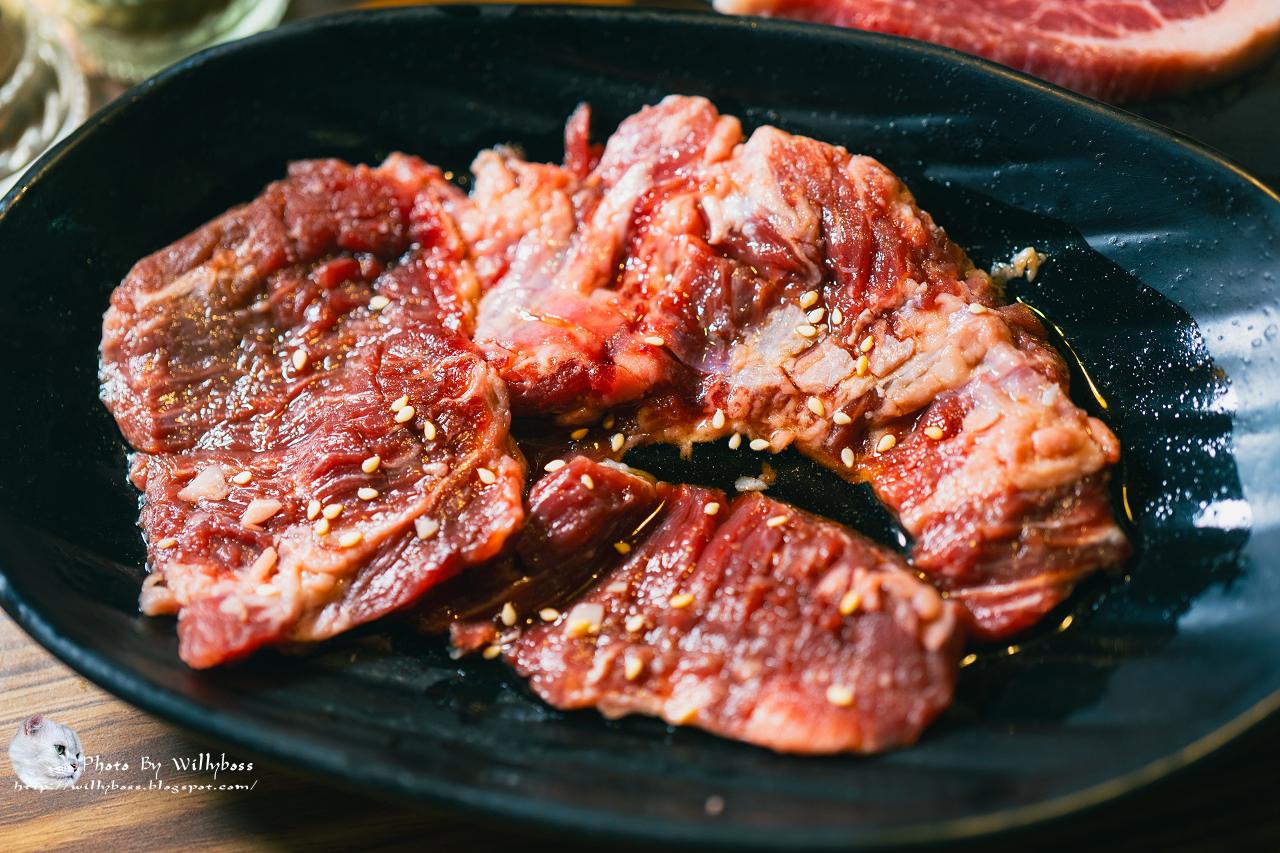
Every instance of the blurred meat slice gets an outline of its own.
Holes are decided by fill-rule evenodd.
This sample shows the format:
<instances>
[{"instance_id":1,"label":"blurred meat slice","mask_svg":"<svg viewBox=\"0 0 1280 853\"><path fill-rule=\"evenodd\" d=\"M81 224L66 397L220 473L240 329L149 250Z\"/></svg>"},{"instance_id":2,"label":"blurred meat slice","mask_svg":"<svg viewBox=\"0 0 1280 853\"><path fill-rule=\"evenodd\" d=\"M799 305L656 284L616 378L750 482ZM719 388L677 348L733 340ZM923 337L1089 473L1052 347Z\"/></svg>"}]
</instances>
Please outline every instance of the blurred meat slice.
<instances>
[{"instance_id":1,"label":"blurred meat slice","mask_svg":"<svg viewBox=\"0 0 1280 853\"><path fill-rule=\"evenodd\" d=\"M262 645L320 640L414 602L425 590L467 566L491 559L522 522L523 467L510 436L505 387L467 337L477 281L463 258L463 242L439 204L439 170L398 154L375 170L328 161L294 163L288 180L271 185L260 198L215 220L182 241L140 262L115 292L103 327L103 398L136 448L131 478L146 494L141 516L151 570L140 599L144 613L177 613L181 657L198 669L241 658Z\"/></svg>"},{"instance_id":2,"label":"blurred meat slice","mask_svg":"<svg viewBox=\"0 0 1280 853\"><path fill-rule=\"evenodd\" d=\"M1081 2L1077 0L714 0L719 12L797 19L905 36L976 54L1090 96L1116 102L1163 96L1205 87L1243 71L1266 57L1280 41L1280 5L1272 0L1146 0L1142 2Z\"/></svg>"},{"instance_id":3,"label":"blurred meat slice","mask_svg":"<svg viewBox=\"0 0 1280 853\"><path fill-rule=\"evenodd\" d=\"M454 642L467 650L494 642L539 696L560 709L596 707L609 718L641 713L782 751L803 753L874 752L909 744L951 702L963 639L962 610L907 570L901 558L840 526L752 493L728 504L723 493L698 487L658 485L664 508L640 538L623 539L626 553L607 556L618 532L601 523L608 513L576 512L569 522L570 538L608 565L588 591L557 612L538 615L543 601L521 611L512 626L496 620L454 624ZM555 504L614 503L613 490L644 491L647 480L579 457L537 485L543 510ZM567 530L531 504L530 527ZM559 550L554 533L542 547ZM582 474L593 477L592 488L584 486Z\"/></svg>"}]
</instances>

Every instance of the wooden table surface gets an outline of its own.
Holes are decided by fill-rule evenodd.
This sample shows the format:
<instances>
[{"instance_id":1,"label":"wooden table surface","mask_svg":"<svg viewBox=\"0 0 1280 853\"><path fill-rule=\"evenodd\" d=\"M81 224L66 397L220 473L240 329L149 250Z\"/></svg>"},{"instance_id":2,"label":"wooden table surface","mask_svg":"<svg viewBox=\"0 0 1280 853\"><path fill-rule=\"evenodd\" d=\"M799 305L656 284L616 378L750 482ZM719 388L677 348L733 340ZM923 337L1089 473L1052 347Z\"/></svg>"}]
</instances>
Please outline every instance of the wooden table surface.
<instances>
[{"instance_id":1,"label":"wooden table surface","mask_svg":"<svg viewBox=\"0 0 1280 853\"><path fill-rule=\"evenodd\" d=\"M248 851L441 850L464 847L479 853L514 849L600 850L598 840L544 836L526 828L497 826L493 821L406 806L338 788L245 755L232 754L130 707L75 674L28 638L7 616L0 612L0 727L5 743L24 717L40 711L78 731L88 759L80 790L44 792L5 788L0 797L0 851L131 850ZM1280 720L1272 719L1201 762L1133 794L1050 824L944 847L953 851L1168 851L1194 853L1280 850ZM1203 95L1135 107L1135 111L1222 150L1274 188L1280 184L1280 55L1263 68ZM232 774L177 768L175 761L204 754L235 763L254 761L254 770ZM340 0L296 0L288 17L298 18L351 5ZM94 81L100 103L121 91L107 81ZM0 782L16 783L6 755L0 756ZM250 786L248 790L210 790L228 782ZM687 5L690 0L672 0L664 5Z\"/></svg>"},{"instance_id":2,"label":"wooden table surface","mask_svg":"<svg viewBox=\"0 0 1280 853\"><path fill-rule=\"evenodd\" d=\"M553 848L564 853L593 853L627 846L578 838L553 838L518 827L500 827L494 821L410 807L326 785L295 772L203 742L128 705L81 678L34 643L0 611L0 729L6 742L24 718L39 711L77 731L86 753L86 770L76 791L17 790L7 754L0 757L0 851L75 851L104 849L110 844L129 851L235 851L466 850L476 853ZM1119 800L1033 829L929 849L974 853L1114 851L1118 853L1236 853L1280 850L1280 720L1270 721L1195 766ZM222 773L175 769L174 759L192 759L203 752L232 763L255 762L252 772ZM250 790L204 790L226 782L251 786Z\"/></svg>"}]
</instances>

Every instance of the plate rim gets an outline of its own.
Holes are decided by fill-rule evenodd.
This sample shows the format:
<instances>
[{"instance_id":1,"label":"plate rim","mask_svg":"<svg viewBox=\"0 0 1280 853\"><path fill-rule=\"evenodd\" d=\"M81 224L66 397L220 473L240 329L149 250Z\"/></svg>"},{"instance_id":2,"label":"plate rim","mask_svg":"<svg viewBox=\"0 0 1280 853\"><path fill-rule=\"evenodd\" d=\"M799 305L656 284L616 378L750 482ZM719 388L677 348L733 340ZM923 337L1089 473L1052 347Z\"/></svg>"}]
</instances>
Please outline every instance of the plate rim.
<instances>
[{"instance_id":1,"label":"plate rim","mask_svg":"<svg viewBox=\"0 0 1280 853\"><path fill-rule=\"evenodd\" d=\"M412 793L365 778L357 781L335 760L316 759L317 745L267 721L245 728L234 715L202 706L190 697L150 683L61 635L10 583L6 564L0 564L0 606L29 636L73 670L124 701L183 728L263 756L328 783L407 800L460 809L472 816L488 816L542 829L643 841L743 846L754 849L772 848L773 834L756 827L675 820L655 821L608 809L452 784L436 778ZM625 7L588 7L572 5L452 4L353 10L296 21L242 40L212 47L166 69L104 106L34 163L0 201L0 226L23 195L84 138L189 70L261 44L304 37L308 32L382 20L472 18L479 24L489 20L526 17L592 19L614 23L642 19L670 26L691 24L714 30L747 26L838 41L911 56L927 56L1003 79L1003 84L1069 103L1071 108L1163 141L1248 185L1280 209L1280 195L1227 156L1179 132L999 64L945 47L890 35L784 20L722 15L713 12ZM975 837L1038 824L1113 800L1181 770L1232 741L1280 710L1279 688L1222 725L1168 755L1095 785L1034 803L964 817L885 828L817 827L791 845L808 850L842 846L895 846Z\"/></svg>"}]
</instances>

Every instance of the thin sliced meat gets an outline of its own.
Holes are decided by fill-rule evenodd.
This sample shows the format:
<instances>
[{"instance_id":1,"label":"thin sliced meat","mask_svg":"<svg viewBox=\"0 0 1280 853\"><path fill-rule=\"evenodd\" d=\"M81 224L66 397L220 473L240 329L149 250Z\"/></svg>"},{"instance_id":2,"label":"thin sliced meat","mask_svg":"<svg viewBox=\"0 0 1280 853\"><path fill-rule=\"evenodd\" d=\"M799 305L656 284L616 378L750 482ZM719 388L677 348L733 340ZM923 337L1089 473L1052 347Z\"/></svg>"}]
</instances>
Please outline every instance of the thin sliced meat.
<instances>
[{"instance_id":1,"label":"thin sliced meat","mask_svg":"<svg viewBox=\"0 0 1280 853\"><path fill-rule=\"evenodd\" d=\"M453 625L454 642L468 649L494 642L540 697L559 709L594 707L610 718L639 712L785 752L820 754L847 751L874 752L909 744L951 702L963 639L961 609L910 573L900 558L840 526L752 493L728 504L722 492L694 487L657 485L665 506L653 524L586 592L549 622L535 612L521 612L514 627L499 619ZM537 484L544 501L580 506L612 503L611 489L645 490L646 479L579 458ZM616 533L590 521L608 516L579 511L571 523L575 542L595 532L596 553L606 550ZM530 524L539 524L537 508L531 506ZM589 489L579 471L596 478Z\"/></svg>"},{"instance_id":2,"label":"thin sliced meat","mask_svg":"<svg viewBox=\"0 0 1280 853\"><path fill-rule=\"evenodd\" d=\"M516 548L490 566L467 572L435 587L415 609L419 629L429 633L454 632L455 648L465 653L493 640L494 625L504 630L526 621L545 608L563 608L602 575L613 569L634 544L647 534L663 512L671 488L634 473L628 466L574 454L552 463L553 471L542 476L529 491L525 526L516 542Z\"/></svg>"},{"instance_id":3,"label":"thin sliced meat","mask_svg":"<svg viewBox=\"0 0 1280 853\"><path fill-rule=\"evenodd\" d=\"M610 139L595 170L583 181L567 168L530 165L517 160L509 151L488 152L477 158L473 213L459 205L457 212L479 267L499 267L502 262L487 260L494 255L495 232L508 233L504 225L483 227L472 223L538 222L522 236L515 251L498 251L499 257L514 256L503 275L494 282L479 307L475 340L510 385L516 414L566 415L568 420L590 420L606 408L637 398L681 374L661 340L637 318L631 299L609 288L630 236L637 206L667 186L682 187L703 160L720 157L740 139L738 120L722 116L704 99L670 98L627 119ZM570 126L585 126L582 109ZM523 217L511 212L525 206Z\"/></svg>"},{"instance_id":4,"label":"thin sliced meat","mask_svg":"<svg viewBox=\"0 0 1280 853\"><path fill-rule=\"evenodd\" d=\"M511 385L516 404L558 412L562 423L588 422L615 406L629 444L660 440L684 447L741 433L756 448L777 452L790 445L850 479L868 479L916 540L912 559L944 588L970 604L980 637L997 638L1025 629L1066 596L1082 576L1125 560L1130 547L1110 514L1106 476L1120 449L1110 430L1070 402L1065 369L1036 317L1022 305L1000 307L998 289L918 206L905 186L880 163L836 147L762 126L742 145L729 144L738 127L703 99L673 96L625 121L576 193L602 199L565 240L551 276L531 277L516 264L480 300L477 341ZM574 260L578 247L589 245L591 265Z\"/></svg>"},{"instance_id":5,"label":"thin sliced meat","mask_svg":"<svg viewBox=\"0 0 1280 853\"><path fill-rule=\"evenodd\" d=\"M130 476L146 494L142 514L151 571L140 598L144 613L177 613L181 658L201 669L243 657L262 645L320 640L414 602L424 591L468 566L492 559L522 522L523 465L510 436L505 387L468 339L477 281L464 257L464 244L440 203L448 191L438 170L397 154L376 170L328 161L294 163L288 180L273 184L258 198L139 263L115 292L103 326L103 398L136 448Z\"/></svg>"},{"instance_id":6,"label":"thin sliced meat","mask_svg":"<svg viewBox=\"0 0 1280 853\"><path fill-rule=\"evenodd\" d=\"M1090 96L1116 102L1168 95L1213 84L1243 71L1267 57L1280 41L1280 5L1271 0L1128 0L1112 2L1082 2L1078 0L714 0L715 9L725 13L787 18L882 32L932 42L976 54Z\"/></svg>"}]
</instances>

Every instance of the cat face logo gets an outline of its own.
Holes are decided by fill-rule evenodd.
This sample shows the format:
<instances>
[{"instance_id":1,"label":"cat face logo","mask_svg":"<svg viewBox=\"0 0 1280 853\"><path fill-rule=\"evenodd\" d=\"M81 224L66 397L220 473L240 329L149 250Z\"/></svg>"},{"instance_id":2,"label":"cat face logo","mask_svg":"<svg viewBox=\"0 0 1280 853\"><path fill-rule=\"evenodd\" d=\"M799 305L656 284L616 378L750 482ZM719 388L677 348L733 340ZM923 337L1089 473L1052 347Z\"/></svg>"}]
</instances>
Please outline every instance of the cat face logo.
<instances>
[{"instance_id":1,"label":"cat face logo","mask_svg":"<svg viewBox=\"0 0 1280 853\"><path fill-rule=\"evenodd\" d=\"M83 772L83 754L77 734L71 729L47 718L41 713L26 719L19 727L10 744L9 753L12 765L19 779L27 786L43 789L65 788L74 785Z\"/></svg>"}]
</instances>

